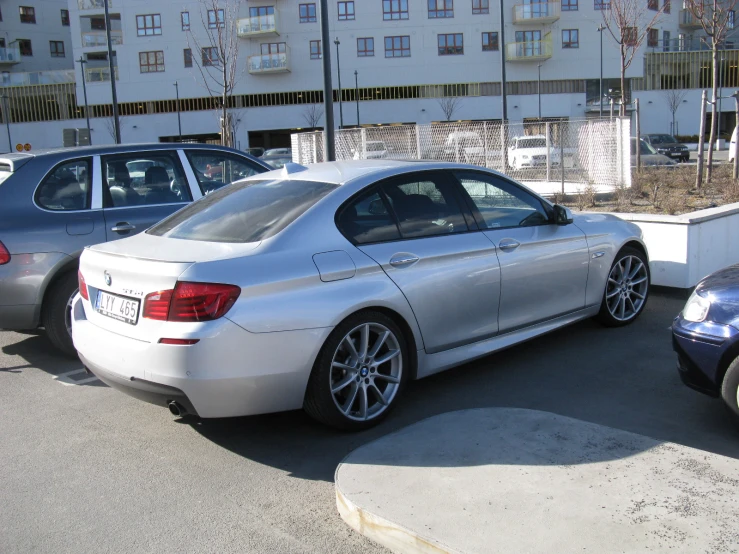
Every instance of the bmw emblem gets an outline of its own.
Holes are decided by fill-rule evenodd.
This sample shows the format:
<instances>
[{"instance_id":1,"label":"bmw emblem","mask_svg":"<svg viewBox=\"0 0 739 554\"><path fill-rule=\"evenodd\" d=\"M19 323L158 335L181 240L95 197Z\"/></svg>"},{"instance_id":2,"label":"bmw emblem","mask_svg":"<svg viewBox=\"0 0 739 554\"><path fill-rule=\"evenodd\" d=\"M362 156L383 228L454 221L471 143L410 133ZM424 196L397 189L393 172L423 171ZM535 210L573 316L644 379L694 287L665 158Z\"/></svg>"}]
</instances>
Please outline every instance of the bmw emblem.
<instances>
[{"instance_id":1,"label":"bmw emblem","mask_svg":"<svg viewBox=\"0 0 739 554\"><path fill-rule=\"evenodd\" d=\"M361 377L365 377L368 375L369 371L367 367L362 367L360 371L360 373Z\"/></svg>"},{"instance_id":2,"label":"bmw emblem","mask_svg":"<svg viewBox=\"0 0 739 554\"><path fill-rule=\"evenodd\" d=\"M104 271L104 277L106 285L109 286L112 284L112 278L110 274L106 271Z\"/></svg>"}]
</instances>

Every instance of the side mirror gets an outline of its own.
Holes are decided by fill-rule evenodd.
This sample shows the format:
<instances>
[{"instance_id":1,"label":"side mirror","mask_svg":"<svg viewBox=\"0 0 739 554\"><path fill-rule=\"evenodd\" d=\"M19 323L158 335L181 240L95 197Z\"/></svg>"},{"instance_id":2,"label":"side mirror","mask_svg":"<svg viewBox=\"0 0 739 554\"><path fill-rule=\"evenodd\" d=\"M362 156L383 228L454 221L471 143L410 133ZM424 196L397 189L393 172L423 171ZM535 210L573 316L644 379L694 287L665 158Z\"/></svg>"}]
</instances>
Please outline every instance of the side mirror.
<instances>
[{"instance_id":1,"label":"side mirror","mask_svg":"<svg viewBox=\"0 0 739 554\"><path fill-rule=\"evenodd\" d=\"M554 205L554 215L555 223L559 225L565 225L573 223L572 213L569 208L562 206L558 205Z\"/></svg>"}]
</instances>

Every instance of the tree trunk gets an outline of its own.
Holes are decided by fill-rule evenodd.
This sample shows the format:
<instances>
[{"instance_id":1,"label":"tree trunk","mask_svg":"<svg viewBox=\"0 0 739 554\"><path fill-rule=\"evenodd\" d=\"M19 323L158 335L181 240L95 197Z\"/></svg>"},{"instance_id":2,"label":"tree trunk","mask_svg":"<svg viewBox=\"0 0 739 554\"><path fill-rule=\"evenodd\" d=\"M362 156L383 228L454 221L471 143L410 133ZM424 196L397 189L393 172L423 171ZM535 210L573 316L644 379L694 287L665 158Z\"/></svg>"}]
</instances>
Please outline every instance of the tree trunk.
<instances>
[{"instance_id":1,"label":"tree trunk","mask_svg":"<svg viewBox=\"0 0 739 554\"><path fill-rule=\"evenodd\" d=\"M704 89L701 96L700 120L699 125L698 150L696 181L696 189L701 190L703 174L704 152L705 131L706 95L706 90Z\"/></svg>"},{"instance_id":2,"label":"tree trunk","mask_svg":"<svg viewBox=\"0 0 739 554\"><path fill-rule=\"evenodd\" d=\"M706 182L710 184L712 177L712 169L713 153L716 140L717 122L717 115L718 97L717 93L718 85L718 46L715 40L713 40L712 49L712 89L711 122L709 145L707 159L706 178Z\"/></svg>"},{"instance_id":3,"label":"tree trunk","mask_svg":"<svg viewBox=\"0 0 739 554\"><path fill-rule=\"evenodd\" d=\"M626 54L624 45L622 43L621 48L621 73L620 77L621 83L621 99L619 111L619 115L623 117L626 115L626 82L625 73L626 69L625 64L625 58Z\"/></svg>"},{"instance_id":4,"label":"tree trunk","mask_svg":"<svg viewBox=\"0 0 739 554\"><path fill-rule=\"evenodd\" d=\"M230 143L230 131L228 123L228 96L229 84L227 78L227 64L225 59L222 60L223 72L222 110L221 139L221 144L224 146L232 146Z\"/></svg>"}]
</instances>

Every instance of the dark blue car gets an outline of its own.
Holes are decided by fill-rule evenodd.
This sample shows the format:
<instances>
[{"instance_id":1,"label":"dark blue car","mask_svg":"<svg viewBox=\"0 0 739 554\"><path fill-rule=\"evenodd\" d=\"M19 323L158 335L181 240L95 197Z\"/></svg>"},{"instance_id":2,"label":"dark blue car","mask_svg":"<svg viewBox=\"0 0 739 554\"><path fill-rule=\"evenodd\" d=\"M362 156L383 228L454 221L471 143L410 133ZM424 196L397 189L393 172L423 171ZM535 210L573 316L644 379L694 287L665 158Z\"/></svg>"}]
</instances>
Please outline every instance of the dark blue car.
<instances>
[{"instance_id":1,"label":"dark blue car","mask_svg":"<svg viewBox=\"0 0 739 554\"><path fill-rule=\"evenodd\" d=\"M697 285L682 311L673 322L673 347L678 355L678 366L680 377L687 386L714 397L721 397L732 416L739 424L739 264L721 270L705 278Z\"/></svg>"}]
</instances>

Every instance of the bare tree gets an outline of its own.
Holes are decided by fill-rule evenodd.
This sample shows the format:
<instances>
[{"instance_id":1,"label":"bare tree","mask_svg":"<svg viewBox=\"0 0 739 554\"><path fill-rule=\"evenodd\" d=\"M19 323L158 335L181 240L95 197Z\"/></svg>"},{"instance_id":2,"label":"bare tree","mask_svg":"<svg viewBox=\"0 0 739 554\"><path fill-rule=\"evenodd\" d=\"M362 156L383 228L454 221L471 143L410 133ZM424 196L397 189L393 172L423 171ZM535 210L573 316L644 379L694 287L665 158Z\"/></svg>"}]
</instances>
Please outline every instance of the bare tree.
<instances>
[{"instance_id":1,"label":"bare tree","mask_svg":"<svg viewBox=\"0 0 739 554\"><path fill-rule=\"evenodd\" d=\"M626 113L626 103L628 99L625 75L626 71L633 61L649 30L653 28L658 21L664 10L664 4L651 15L647 0L599 0L604 7L602 13L605 26L619 48L620 62L621 99L619 113L623 117Z\"/></svg>"},{"instance_id":2,"label":"bare tree","mask_svg":"<svg viewBox=\"0 0 739 554\"><path fill-rule=\"evenodd\" d=\"M324 110L317 104L311 104L306 107L303 113L303 117L306 122L307 128L314 129L319 127L324 114Z\"/></svg>"},{"instance_id":3,"label":"bare tree","mask_svg":"<svg viewBox=\"0 0 739 554\"><path fill-rule=\"evenodd\" d=\"M116 137L114 117L112 115L110 116L101 118L102 123L104 128L110 135L115 143ZM125 118L119 115L119 125L122 133L125 122Z\"/></svg>"},{"instance_id":4,"label":"bare tree","mask_svg":"<svg viewBox=\"0 0 739 554\"><path fill-rule=\"evenodd\" d=\"M676 135L676 125L675 120L676 114L683 100L687 96L687 91L678 89L671 89L663 91L662 95L672 115L672 124L671 133Z\"/></svg>"},{"instance_id":5,"label":"bare tree","mask_svg":"<svg viewBox=\"0 0 739 554\"><path fill-rule=\"evenodd\" d=\"M447 122L451 121L455 112L458 110L461 105L461 99L457 97L446 97L438 99L438 103L445 116Z\"/></svg>"},{"instance_id":6,"label":"bare tree","mask_svg":"<svg viewBox=\"0 0 739 554\"><path fill-rule=\"evenodd\" d=\"M237 21L242 0L199 0L202 29L191 26L187 35L188 45L192 52L192 60L199 71L204 85L211 97L217 100L220 111L221 143L226 146L233 146L234 136L233 119L229 111L232 95L236 85L243 72L238 64L239 52L239 40L237 30Z\"/></svg>"},{"instance_id":7,"label":"bare tree","mask_svg":"<svg viewBox=\"0 0 739 554\"><path fill-rule=\"evenodd\" d=\"M711 101L711 123L706 173L706 182L711 183L712 173L713 149L716 141L717 123L717 111L719 70L718 63L718 51L724 43L728 33L734 26L734 11L738 0L684 0L684 7L700 25L706 36L700 39L711 47L712 88Z\"/></svg>"}]
</instances>

